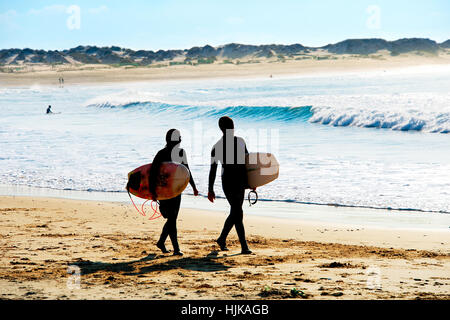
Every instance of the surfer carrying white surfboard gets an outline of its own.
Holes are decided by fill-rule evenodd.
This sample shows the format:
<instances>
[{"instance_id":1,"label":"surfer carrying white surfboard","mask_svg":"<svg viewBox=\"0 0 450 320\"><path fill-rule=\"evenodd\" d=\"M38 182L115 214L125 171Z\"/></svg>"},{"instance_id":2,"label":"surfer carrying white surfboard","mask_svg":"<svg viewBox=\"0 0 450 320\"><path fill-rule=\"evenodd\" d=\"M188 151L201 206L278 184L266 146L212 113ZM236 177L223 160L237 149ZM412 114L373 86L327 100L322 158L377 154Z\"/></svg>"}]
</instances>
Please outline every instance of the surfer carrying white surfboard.
<instances>
[{"instance_id":1,"label":"surfer carrying white surfboard","mask_svg":"<svg viewBox=\"0 0 450 320\"><path fill-rule=\"evenodd\" d=\"M166 135L166 147L160 150L155 157L152 163L149 176L149 189L153 199L157 200L156 187L159 169L163 162L175 162L183 164L189 170L190 178L189 182L194 191L194 195L197 196L198 192L187 162L187 157L185 151L180 146L181 140L181 136L179 131L175 129L170 129ZM159 200L159 209L163 217L167 219L162 231L159 241L157 243L157 247L164 253L171 252L165 248L165 242L168 236L170 237L174 251L173 255L177 255L182 256L183 254L180 250L177 238L177 232L176 223L181 201L181 194L173 198L165 200Z\"/></svg>"},{"instance_id":2,"label":"surfer carrying white surfboard","mask_svg":"<svg viewBox=\"0 0 450 320\"><path fill-rule=\"evenodd\" d=\"M248 184L247 177L247 172L245 164L245 158L248 153L244 139L234 136L234 125L233 120L229 117L221 117L219 120L219 127L223 134L222 138L213 146L211 153L211 165L209 175L209 180L208 199L213 203L215 198L214 185L218 163L222 163L222 187L225 195L230 205L230 213L226 220L220 236L216 241L222 251L227 251L226 242L226 238L234 225L241 245L241 254L251 254L246 241L243 220L243 211L242 207L246 188Z\"/></svg>"}]
</instances>

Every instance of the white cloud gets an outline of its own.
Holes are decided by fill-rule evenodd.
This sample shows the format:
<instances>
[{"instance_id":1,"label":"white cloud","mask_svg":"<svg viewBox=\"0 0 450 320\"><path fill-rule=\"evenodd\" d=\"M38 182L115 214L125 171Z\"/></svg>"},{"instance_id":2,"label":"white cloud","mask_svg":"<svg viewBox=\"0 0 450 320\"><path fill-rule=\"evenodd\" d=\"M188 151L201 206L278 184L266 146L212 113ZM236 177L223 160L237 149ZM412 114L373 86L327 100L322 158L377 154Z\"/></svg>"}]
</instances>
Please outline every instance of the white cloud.
<instances>
[{"instance_id":1,"label":"white cloud","mask_svg":"<svg viewBox=\"0 0 450 320\"><path fill-rule=\"evenodd\" d=\"M30 9L27 13L27 14L32 15L53 14L56 14L65 13L67 9L67 6L63 5L56 4L56 5L47 6L40 9Z\"/></svg>"},{"instance_id":2,"label":"white cloud","mask_svg":"<svg viewBox=\"0 0 450 320\"><path fill-rule=\"evenodd\" d=\"M90 8L86 11L88 11L88 13L93 14L99 14L104 13L108 11L108 9L106 5L103 5L97 8Z\"/></svg>"}]
</instances>

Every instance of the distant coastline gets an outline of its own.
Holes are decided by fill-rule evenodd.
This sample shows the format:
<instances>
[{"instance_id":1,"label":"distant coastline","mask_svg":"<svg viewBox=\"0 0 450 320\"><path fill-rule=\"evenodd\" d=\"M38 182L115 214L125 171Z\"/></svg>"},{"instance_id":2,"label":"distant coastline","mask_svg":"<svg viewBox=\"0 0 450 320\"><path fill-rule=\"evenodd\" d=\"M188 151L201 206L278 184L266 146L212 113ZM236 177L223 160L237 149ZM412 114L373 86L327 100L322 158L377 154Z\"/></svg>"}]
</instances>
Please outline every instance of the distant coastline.
<instances>
[{"instance_id":1,"label":"distant coastline","mask_svg":"<svg viewBox=\"0 0 450 320\"><path fill-rule=\"evenodd\" d=\"M65 79L65 85L174 80L191 80L225 78L264 78L288 76L328 74L339 74L351 72L384 71L400 68L422 66L450 66L450 39L440 44L428 39L411 38L392 41L380 39L353 39L316 48L306 47L299 44L289 45L256 45L230 44L214 47L208 45L184 50L135 51L118 47L79 46L75 48L61 51L51 51L28 49L0 49L0 85L7 86L57 85L60 78Z\"/></svg>"},{"instance_id":2,"label":"distant coastline","mask_svg":"<svg viewBox=\"0 0 450 320\"><path fill-rule=\"evenodd\" d=\"M25 64L47 64L51 65L66 64L91 64L145 66L163 63L170 65L180 65L184 64L191 65L221 63L237 64L245 62L252 63L258 63L258 58L270 59L274 61L282 61L288 59L330 59L334 55L357 55L366 56L384 52L392 56L415 52L419 54L437 54L450 48L450 40L440 43L426 38L408 38L391 41L373 38L374 39L350 39L320 47L308 47L300 44L284 45L251 45L232 43L215 47L208 45L181 50L133 50L116 46L107 47L87 46L78 46L74 48L60 51L56 50L22 49L0 49L0 66L17 66ZM248 59L242 62L238 59Z\"/></svg>"}]
</instances>

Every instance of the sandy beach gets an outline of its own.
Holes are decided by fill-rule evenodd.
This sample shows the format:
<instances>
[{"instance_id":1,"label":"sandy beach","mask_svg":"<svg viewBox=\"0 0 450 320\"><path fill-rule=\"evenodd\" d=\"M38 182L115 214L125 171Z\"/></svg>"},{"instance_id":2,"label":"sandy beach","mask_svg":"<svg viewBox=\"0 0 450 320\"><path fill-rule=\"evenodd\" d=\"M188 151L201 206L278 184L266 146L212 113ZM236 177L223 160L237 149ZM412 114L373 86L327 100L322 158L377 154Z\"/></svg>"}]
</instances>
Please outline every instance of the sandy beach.
<instances>
[{"instance_id":1,"label":"sandy beach","mask_svg":"<svg viewBox=\"0 0 450 320\"><path fill-rule=\"evenodd\" d=\"M450 65L450 52L446 51L438 55L425 55L405 54L393 57L386 53L372 56L333 55L324 60L317 60L310 58L303 60L287 59L283 62L267 59L260 59L257 64L251 60L243 61L239 64L219 63L192 66L188 65L175 65L159 64L142 67L127 66L115 67L108 65L50 65L30 64L17 67L18 71L12 72L0 72L0 86L18 86L53 85L57 86L59 77L63 77L66 85L128 82L178 80L190 80L224 78L233 79L281 77L305 75L338 74L353 72L361 73L372 71L379 71L383 72L410 67ZM8 70L15 70L11 66Z\"/></svg>"},{"instance_id":2,"label":"sandy beach","mask_svg":"<svg viewBox=\"0 0 450 320\"><path fill-rule=\"evenodd\" d=\"M155 245L164 222L163 218L151 220L138 214L131 204L36 197L21 197L1 196L0 201L1 226L0 237L1 254L0 261L0 299L256 299L450 299L450 235L448 231L377 228L337 225L301 220L302 206L298 207L298 220L280 219L246 215L244 219L249 245L255 254L241 255L235 231L231 232L229 240L230 252L219 252L215 241L226 217L226 212L205 210L181 209L178 221L179 242L185 256L179 257L161 253ZM319 210L339 210L332 207L326 207ZM80 272L79 283L75 276ZM165 244L171 249L170 240Z\"/></svg>"},{"instance_id":3,"label":"sandy beach","mask_svg":"<svg viewBox=\"0 0 450 320\"><path fill-rule=\"evenodd\" d=\"M161 253L155 245L164 223L163 217L149 222L148 217L140 216L129 202L106 202L38 197L0 196L0 299L11 299L246 299L450 299L450 234L448 230L393 228L355 225L346 220L339 224L302 218L302 214L314 215L316 209L322 217L352 209L330 207L296 206L296 218L286 219L253 215L244 215L248 242L254 254L242 256L235 231L231 232L229 240L230 252L219 252L215 241L228 214L223 210L214 210L181 208L178 221L178 235L184 257L177 257ZM24 87L36 85L58 85L58 77L63 76L67 85L122 82L254 77L261 78L328 73L383 71L409 67L450 65L450 54L433 57L405 55L380 59L343 57L335 60L288 60L283 63L216 64L193 66L186 65L155 68L144 67L134 68L102 66L77 66L35 67L22 72L0 73L1 86ZM359 209L363 214L371 215L370 209ZM375 213L390 214L379 210ZM166 245L171 249L169 240Z\"/></svg>"}]
</instances>

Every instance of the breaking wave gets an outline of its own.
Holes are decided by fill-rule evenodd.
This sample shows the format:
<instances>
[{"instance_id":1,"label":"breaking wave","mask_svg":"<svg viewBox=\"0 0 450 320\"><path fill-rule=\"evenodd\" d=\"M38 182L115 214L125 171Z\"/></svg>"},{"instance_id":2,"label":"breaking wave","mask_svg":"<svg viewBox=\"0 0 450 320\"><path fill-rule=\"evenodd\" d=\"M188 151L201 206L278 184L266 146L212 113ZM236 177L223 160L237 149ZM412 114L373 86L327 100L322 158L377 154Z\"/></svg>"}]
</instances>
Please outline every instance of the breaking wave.
<instances>
[{"instance_id":1,"label":"breaking wave","mask_svg":"<svg viewBox=\"0 0 450 320\"><path fill-rule=\"evenodd\" d=\"M181 116L191 119L216 118L227 115L234 118L252 121L279 121L284 122L307 121L311 123L340 127L354 127L384 129L399 131L419 131L445 134L450 133L450 112L425 111L415 109L405 110L401 109L381 110L366 108L343 107L338 108L330 106L229 106L225 107L184 105L153 102L137 102L114 104L109 102L90 104L90 107L118 109L149 113L157 115L171 114L169 116Z\"/></svg>"}]
</instances>

